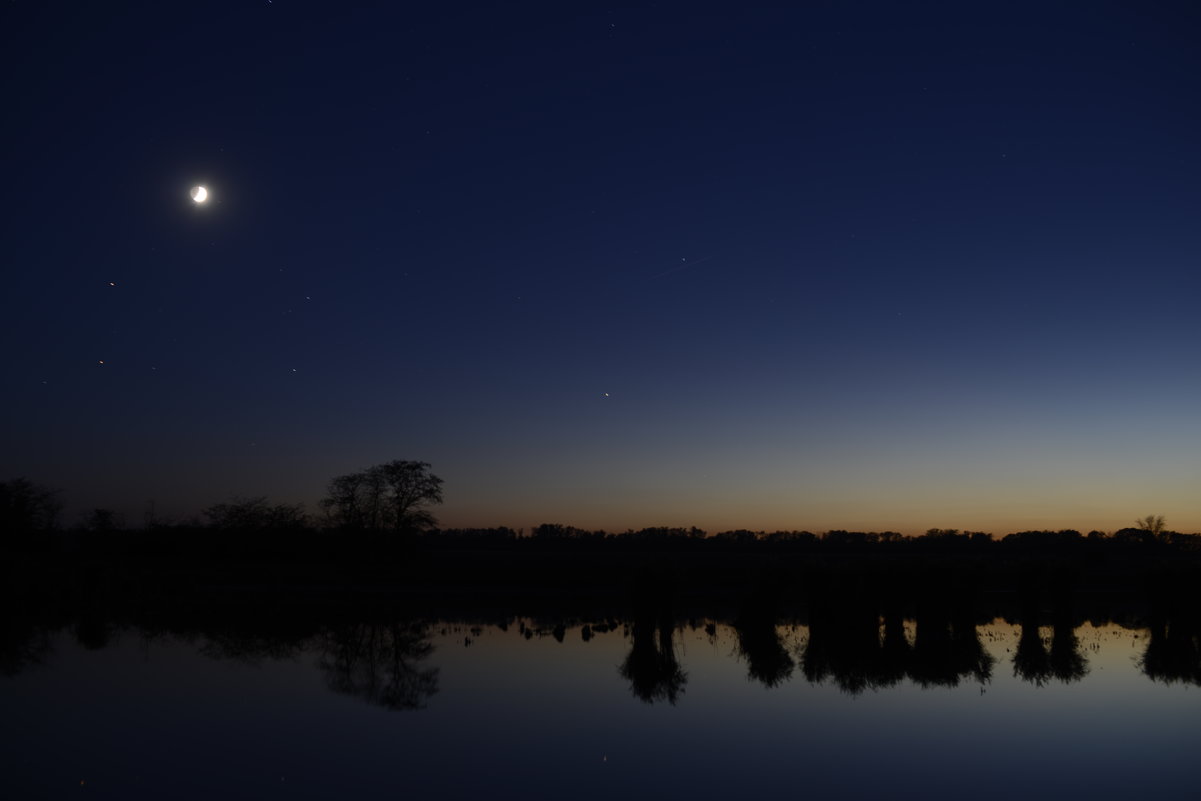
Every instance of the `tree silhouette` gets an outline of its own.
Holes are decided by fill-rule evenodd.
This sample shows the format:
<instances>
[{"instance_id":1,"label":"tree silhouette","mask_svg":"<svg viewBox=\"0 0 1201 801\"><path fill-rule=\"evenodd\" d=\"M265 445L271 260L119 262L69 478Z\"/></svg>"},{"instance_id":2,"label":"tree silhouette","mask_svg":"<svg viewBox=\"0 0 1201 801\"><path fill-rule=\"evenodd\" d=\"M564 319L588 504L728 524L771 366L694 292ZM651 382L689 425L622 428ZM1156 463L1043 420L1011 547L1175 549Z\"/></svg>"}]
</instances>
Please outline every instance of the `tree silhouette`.
<instances>
[{"instance_id":1,"label":"tree silhouette","mask_svg":"<svg viewBox=\"0 0 1201 801\"><path fill-rule=\"evenodd\" d=\"M1165 529L1165 519L1163 515L1149 515L1136 521L1137 528L1148 532L1158 539L1163 537Z\"/></svg>"},{"instance_id":2,"label":"tree silhouette","mask_svg":"<svg viewBox=\"0 0 1201 801\"><path fill-rule=\"evenodd\" d=\"M442 479L429 473L430 464L423 462L396 460L375 467L382 474L386 491L385 498L391 512L392 523L395 529L424 528L434 524L435 520L425 506L442 503Z\"/></svg>"},{"instance_id":3,"label":"tree silhouette","mask_svg":"<svg viewBox=\"0 0 1201 801\"><path fill-rule=\"evenodd\" d=\"M225 530L271 530L302 528L305 524L305 516L302 505L269 505L266 498L261 496L250 498L235 497L231 501L208 507L203 513L212 527Z\"/></svg>"},{"instance_id":4,"label":"tree silhouette","mask_svg":"<svg viewBox=\"0 0 1201 801\"><path fill-rule=\"evenodd\" d=\"M379 528L380 507L383 489L379 476L367 470L336 477L330 480L327 489L328 496L320 503L330 522L337 527L358 530L374 530Z\"/></svg>"},{"instance_id":5,"label":"tree silhouette","mask_svg":"<svg viewBox=\"0 0 1201 801\"><path fill-rule=\"evenodd\" d=\"M88 531L97 532L111 532L123 528L123 520L119 514L109 508L95 508L85 516L84 526Z\"/></svg>"},{"instance_id":6,"label":"tree silhouette","mask_svg":"<svg viewBox=\"0 0 1201 801\"><path fill-rule=\"evenodd\" d=\"M11 480L0 482L0 530L10 534L46 530L54 528L62 508L61 502L56 498L57 492L37 485L25 478L16 478Z\"/></svg>"},{"instance_id":7,"label":"tree silhouette","mask_svg":"<svg viewBox=\"0 0 1201 801\"><path fill-rule=\"evenodd\" d=\"M327 488L327 496L321 504L332 524L344 528L363 530L393 529L397 531L427 528L436 522L426 506L442 503L442 479L429 472L430 464L425 462L394 460L362 471L332 478Z\"/></svg>"}]
</instances>

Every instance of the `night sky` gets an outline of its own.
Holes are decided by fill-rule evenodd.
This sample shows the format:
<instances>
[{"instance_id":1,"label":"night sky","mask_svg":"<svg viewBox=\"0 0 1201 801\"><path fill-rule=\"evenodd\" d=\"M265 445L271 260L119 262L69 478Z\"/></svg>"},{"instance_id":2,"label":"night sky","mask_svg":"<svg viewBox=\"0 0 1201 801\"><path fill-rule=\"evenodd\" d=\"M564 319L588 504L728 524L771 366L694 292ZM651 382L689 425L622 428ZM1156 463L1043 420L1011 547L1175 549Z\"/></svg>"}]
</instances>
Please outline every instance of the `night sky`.
<instances>
[{"instance_id":1,"label":"night sky","mask_svg":"<svg viewBox=\"0 0 1201 801\"><path fill-rule=\"evenodd\" d=\"M0 62L3 66L3 406L0 479L22 476L63 491L69 525L94 506L117 508L136 526L151 499L160 518L179 519L238 494L315 507L330 477L393 459L427 460L446 483L441 525L529 527L546 521L613 530L654 525L807 530L1121 528L1152 512L1180 531L1201 531L1201 8L1194 3L794 3L791 8L699 4L170 2L137 4L16 0L0 9ZM202 206L188 195L199 184L212 194Z\"/></svg>"}]
</instances>

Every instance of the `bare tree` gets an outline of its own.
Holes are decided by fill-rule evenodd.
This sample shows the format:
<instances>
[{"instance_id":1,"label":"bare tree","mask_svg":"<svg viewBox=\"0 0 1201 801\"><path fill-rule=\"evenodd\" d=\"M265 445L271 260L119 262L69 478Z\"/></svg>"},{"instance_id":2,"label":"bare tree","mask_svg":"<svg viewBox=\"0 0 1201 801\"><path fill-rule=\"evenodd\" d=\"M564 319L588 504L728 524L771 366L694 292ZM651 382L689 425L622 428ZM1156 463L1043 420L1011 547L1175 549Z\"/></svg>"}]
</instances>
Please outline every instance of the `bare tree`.
<instances>
[{"instance_id":1,"label":"bare tree","mask_svg":"<svg viewBox=\"0 0 1201 801\"><path fill-rule=\"evenodd\" d=\"M264 496L250 498L236 497L230 501L209 507L202 512L209 521L209 525L215 528L226 530L263 530L294 529L303 528L306 521L302 505L270 505Z\"/></svg>"},{"instance_id":2,"label":"bare tree","mask_svg":"<svg viewBox=\"0 0 1201 801\"><path fill-rule=\"evenodd\" d=\"M11 480L0 482L0 531L11 533L48 530L56 527L63 505L57 497L57 491L46 489L25 478L16 478Z\"/></svg>"},{"instance_id":3,"label":"bare tree","mask_svg":"<svg viewBox=\"0 0 1201 801\"><path fill-rule=\"evenodd\" d=\"M438 691L439 668L426 666L425 661L434 650L423 625L405 621L396 621L391 623L361 623L341 624L325 629L318 638L320 653L317 665L324 672L328 686L336 692L359 697L392 710L423 709L427 700Z\"/></svg>"},{"instance_id":4,"label":"bare tree","mask_svg":"<svg viewBox=\"0 0 1201 801\"><path fill-rule=\"evenodd\" d=\"M123 516L111 509L105 508L96 508L84 516L84 527L88 530L94 532L111 532L124 528Z\"/></svg>"},{"instance_id":5,"label":"bare tree","mask_svg":"<svg viewBox=\"0 0 1201 801\"><path fill-rule=\"evenodd\" d=\"M327 496L321 504L331 524L339 527L364 530L404 530L426 528L436 522L426 506L442 503L441 479L429 472L430 464L423 462L397 460L371 467L366 470L333 478L328 485Z\"/></svg>"},{"instance_id":6,"label":"bare tree","mask_svg":"<svg viewBox=\"0 0 1201 801\"><path fill-rule=\"evenodd\" d=\"M385 498L389 509L389 517L395 530L425 528L434 525L435 519L425 506L442 503L442 479L429 473L430 463L396 460L371 468L381 476L386 490Z\"/></svg>"},{"instance_id":7,"label":"bare tree","mask_svg":"<svg viewBox=\"0 0 1201 801\"><path fill-rule=\"evenodd\" d=\"M1165 519L1163 515L1150 515L1136 521L1137 527L1142 530L1147 531L1157 538L1162 538L1165 530Z\"/></svg>"},{"instance_id":8,"label":"bare tree","mask_svg":"<svg viewBox=\"0 0 1201 801\"><path fill-rule=\"evenodd\" d=\"M325 512L327 520L330 524L338 527L354 529L367 529L368 500L365 496L364 488L366 477L364 471L336 477L330 480L327 489L327 497L321 501L321 506Z\"/></svg>"}]
</instances>

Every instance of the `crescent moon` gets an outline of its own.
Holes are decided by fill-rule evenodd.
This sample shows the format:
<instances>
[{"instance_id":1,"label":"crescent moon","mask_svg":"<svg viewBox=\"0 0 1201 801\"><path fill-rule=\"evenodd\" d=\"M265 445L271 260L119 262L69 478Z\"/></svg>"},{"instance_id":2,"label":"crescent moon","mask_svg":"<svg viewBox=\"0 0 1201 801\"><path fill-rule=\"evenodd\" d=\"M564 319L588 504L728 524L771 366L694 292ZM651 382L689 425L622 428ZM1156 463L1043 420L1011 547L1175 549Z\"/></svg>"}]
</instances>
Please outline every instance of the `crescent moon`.
<instances>
[{"instance_id":1,"label":"crescent moon","mask_svg":"<svg viewBox=\"0 0 1201 801\"><path fill-rule=\"evenodd\" d=\"M191 198L198 204L204 203L207 199L208 195L208 190L203 186L196 186L190 191Z\"/></svg>"}]
</instances>

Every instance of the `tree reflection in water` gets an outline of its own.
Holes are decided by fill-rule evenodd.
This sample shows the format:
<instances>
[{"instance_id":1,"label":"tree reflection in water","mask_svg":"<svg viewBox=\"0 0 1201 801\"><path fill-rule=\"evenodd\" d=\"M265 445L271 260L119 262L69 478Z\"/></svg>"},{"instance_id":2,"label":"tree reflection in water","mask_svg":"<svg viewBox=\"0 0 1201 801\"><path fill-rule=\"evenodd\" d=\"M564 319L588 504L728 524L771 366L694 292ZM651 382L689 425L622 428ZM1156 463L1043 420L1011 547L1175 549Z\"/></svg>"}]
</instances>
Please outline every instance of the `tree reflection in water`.
<instances>
[{"instance_id":1,"label":"tree reflection in water","mask_svg":"<svg viewBox=\"0 0 1201 801\"><path fill-rule=\"evenodd\" d=\"M820 586L807 599L807 634L798 653L781 637L778 625L802 620L793 601L765 591L744 601L733 620L710 619L703 627L711 642L718 642L718 626L728 622L748 679L775 688L799 672L811 683L829 682L850 695L894 686L907 679L922 687L954 687L965 680L990 681L995 660L982 645L975 619L977 605L950 583L930 583L915 594L910 587ZM421 709L439 689L439 670L426 662L434 651L426 623L369 616L374 622L332 621L302 614L183 616L130 625L109 617L100 608L38 621L12 612L0 617L0 676L15 676L51 658L54 634L70 634L83 649L96 650L116 645L131 627L143 641L180 638L211 658L254 664L291 659L312 651L329 689L392 709ZM1033 586L1018 594L1004 616L1016 627L1016 651L1012 656L1013 676L1036 686L1080 681L1089 674L1089 665L1076 631L1072 592ZM646 703L678 703L689 680L677 654L677 629L671 593L647 591L638 597L629 624L631 647L617 669L635 697ZM1137 666L1153 681L1201 685L1201 605L1192 586L1153 598L1145 649ZM621 626L618 617L601 617L581 627L582 642ZM565 643L568 623L556 609L537 630ZM536 633L522 622L517 630L528 639Z\"/></svg>"},{"instance_id":2,"label":"tree reflection in water","mask_svg":"<svg viewBox=\"0 0 1201 801\"><path fill-rule=\"evenodd\" d=\"M980 641L970 603L931 594L919 601L912 646L906 636L902 611L897 604L885 604L882 616L874 599L861 595L850 595L838 601L827 596L811 602L809 639L802 653L802 671L809 681L819 683L829 678L843 691L851 694L893 686L907 677L923 687L955 686L968 677L983 684L991 679L994 660Z\"/></svg>"},{"instance_id":3,"label":"tree reflection in water","mask_svg":"<svg viewBox=\"0 0 1201 801\"><path fill-rule=\"evenodd\" d=\"M294 621L276 619L260 620L248 618L228 621L221 626L207 626L199 648L200 652L212 658L256 665L268 661L295 659L304 650L312 630Z\"/></svg>"},{"instance_id":4,"label":"tree reflection in water","mask_svg":"<svg viewBox=\"0 0 1201 801\"><path fill-rule=\"evenodd\" d=\"M636 617L632 629L632 648L620 667L620 675L630 682L631 693L644 702L651 703L664 700L673 705L683 693L687 678L677 659L673 640L674 623L668 614L644 614Z\"/></svg>"},{"instance_id":5,"label":"tree reflection in water","mask_svg":"<svg viewBox=\"0 0 1201 801\"><path fill-rule=\"evenodd\" d=\"M876 672L882 666L879 618L874 603L859 598L849 597L841 599L827 597L813 600L810 606L810 622L809 637L801 656L802 672L810 682L819 683L830 677L842 691L853 694L888 683L888 678Z\"/></svg>"},{"instance_id":6,"label":"tree reflection in water","mask_svg":"<svg viewBox=\"0 0 1201 801\"><path fill-rule=\"evenodd\" d=\"M343 623L324 628L317 638L318 657L317 664L324 674L327 686L336 692L361 698L377 705L394 710L419 709L438 689L438 669L421 666L434 650L428 639L425 624L399 621L385 624L373 623Z\"/></svg>"},{"instance_id":7,"label":"tree reflection in water","mask_svg":"<svg viewBox=\"0 0 1201 801\"><path fill-rule=\"evenodd\" d=\"M905 633L903 616L899 608L894 606L884 609L882 636L879 663L876 672L876 687L892 686L898 683L906 676L911 655L911 648Z\"/></svg>"},{"instance_id":8,"label":"tree reflection in water","mask_svg":"<svg viewBox=\"0 0 1201 801\"><path fill-rule=\"evenodd\" d=\"M1144 674L1152 680L1169 684L1180 682L1190 684L1201 684L1201 608L1195 603L1165 605L1160 599L1153 605L1147 646L1139 664Z\"/></svg>"},{"instance_id":9,"label":"tree reflection in water","mask_svg":"<svg viewBox=\"0 0 1201 801\"><path fill-rule=\"evenodd\" d=\"M1043 686L1051 676L1050 661L1049 654L1042 640L1036 616L1032 619L1025 616L1020 624L1020 635L1013 661L1015 675L1038 686Z\"/></svg>"},{"instance_id":10,"label":"tree reflection in water","mask_svg":"<svg viewBox=\"0 0 1201 801\"><path fill-rule=\"evenodd\" d=\"M1081 680L1089 671L1088 663L1081 651L1069 605L1063 600L1056 603L1052 618L1052 635L1049 645L1043 640L1039 626L1040 619L1038 599L1037 594L1025 600L1019 622L1020 632L1017 648L1013 659L1014 675L1041 687L1052 679L1067 683Z\"/></svg>"},{"instance_id":11,"label":"tree reflection in water","mask_svg":"<svg viewBox=\"0 0 1201 801\"><path fill-rule=\"evenodd\" d=\"M969 677L982 684L990 681L995 660L982 645L969 605L930 603L919 606L914 645L907 675L922 686L957 686L961 680Z\"/></svg>"},{"instance_id":12,"label":"tree reflection in water","mask_svg":"<svg viewBox=\"0 0 1201 801\"><path fill-rule=\"evenodd\" d=\"M13 677L31 668L44 664L53 653L49 633L46 628L33 625L27 618L3 616L0 619L0 676Z\"/></svg>"},{"instance_id":13,"label":"tree reflection in water","mask_svg":"<svg viewBox=\"0 0 1201 801\"><path fill-rule=\"evenodd\" d=\"M1056 620L1054 624L1050 653L1050 664L1052 675L1057 679L1065 683L1070 683L1078 681L1085 677L1089 671L1088 662L1081 650L1079 641L1075 633L1075 628L1071 620Z\"/></svg>"},{"instance_id":14,"label":"tree reflection in water","mask_svg":"<svg viewBox=\"0 0 1201 801\"><path fill-rule=\"evenodd\" d=\"M734 622L734 627L737 637L739 654L747 661L749 679L761 682L766 687L774 687L789 679L795 667L795 663L782 642L777 629L777 620L773 604L769 598L753 599L744 605Z\"/></svg>"}]
</instances>

